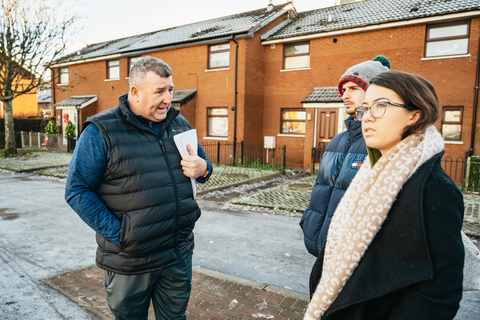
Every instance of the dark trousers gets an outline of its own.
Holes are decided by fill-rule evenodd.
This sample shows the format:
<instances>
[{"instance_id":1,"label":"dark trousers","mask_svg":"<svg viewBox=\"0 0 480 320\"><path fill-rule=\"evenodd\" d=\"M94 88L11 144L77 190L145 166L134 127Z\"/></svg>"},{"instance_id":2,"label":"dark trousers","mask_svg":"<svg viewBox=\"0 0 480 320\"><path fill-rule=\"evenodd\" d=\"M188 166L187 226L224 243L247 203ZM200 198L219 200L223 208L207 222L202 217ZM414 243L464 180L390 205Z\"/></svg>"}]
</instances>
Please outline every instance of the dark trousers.
<instances>
[{"instance_id":1,"label":"dark trousers","mask_svg":"<svg viewBox=\"0 0 480 320\"><path fill-rule=\"evenodd\" d=\"M317 258L311 272L309 281L310 297L311 298L312 298L320 281L322 273L323 267L323 250Z\"/></svg>"},{"instance_id":2,"label":"dark trousers","mask_svg":"<svg viewBox=\"0 0 480 320\"><path fill-rule=\"evenodd\" d=\"M136 275L123 275L104 270L104 284L107 295L108 304L116 320L146 320L148 316L148 311L151 300L152 302L156 319L186 319L186 313L192 285L192 254L181 263L157 272L148 273Z\"/></svg>"}]
</instances>

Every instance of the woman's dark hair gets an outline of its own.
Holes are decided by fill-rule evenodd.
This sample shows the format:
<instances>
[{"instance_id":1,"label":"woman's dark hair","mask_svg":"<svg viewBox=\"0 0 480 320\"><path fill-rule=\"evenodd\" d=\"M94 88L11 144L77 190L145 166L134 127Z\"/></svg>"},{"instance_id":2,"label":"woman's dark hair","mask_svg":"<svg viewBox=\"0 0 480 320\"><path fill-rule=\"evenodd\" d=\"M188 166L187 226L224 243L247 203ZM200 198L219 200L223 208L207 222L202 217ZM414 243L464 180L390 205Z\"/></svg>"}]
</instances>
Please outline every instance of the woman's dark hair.
<instances>
[{"instance_id":1,"label":"woman's dark hair","mask_svg":"<svg viewBox=\"0 0 480 320\"><path fill-rule=\"evenodd\" d=\"M439 105L439 99L433 86L425 79L415 74L397 71L389 71L380 74L371 79L370 85L374 85L392 90L399 96L410 111L417 110L421 111L420 117L416 123L410 126L406 127L402 135L402 140L412 134L423 131L429 126L435 123L440 116Z\"/></svg>"}]
</instances>

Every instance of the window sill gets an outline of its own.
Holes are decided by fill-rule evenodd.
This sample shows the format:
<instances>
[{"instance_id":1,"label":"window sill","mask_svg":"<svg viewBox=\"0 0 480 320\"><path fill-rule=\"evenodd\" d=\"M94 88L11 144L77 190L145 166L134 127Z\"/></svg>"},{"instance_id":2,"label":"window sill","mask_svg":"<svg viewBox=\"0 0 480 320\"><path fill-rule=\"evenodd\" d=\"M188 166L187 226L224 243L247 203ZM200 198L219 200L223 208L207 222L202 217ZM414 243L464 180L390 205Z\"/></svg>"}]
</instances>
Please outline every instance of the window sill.
<instances>
[{"instance_id":1,"label":"window sill","mask_svg":"<svg viewBox=\"0 0 480 320\"><path fill-rule=\"evenodd\" d=\"M119 78L116 78L112 79L107 79L103 80L106 82L113 81L117 81L121 79Z\"/></svg>"},{"instance_id":2,"label":"window sill","mask_svg":"<svg viewBox=\"0 0 480 320\"><path fill-rule=\"evenodd\" d=\"M445 59L462 58L466 58L471 57L471 54L466 54L462 55L457 55L445 56L429 57L425 57L421 59L421 61L436 60L441 59Z\"/></svg>"},{"instance_id":3,"label":"window sill","mask_svg":"<svg viewBox=\"0 0 480 320\"><path fill-rule=\"evenodd\" d=\"M448 140L444 140L445 145L446 144L451 144L462 145L465 143L462 141L458 141Z\"/></svg>"},{"instance_id":4,"label":"window sill","mask_svg":"<svg viewBox=\"0 0 480 320\"><path fill-rule=\"evenodd\" d=\"M67 86L70 84L66 83L58 83L57 86Z\"/></svg>"},{"instance_id":5,"label":"window sill","mask_svg":"<svg viewBox=\"0 0 480 320\"><path fill-rule=\"evenodd\" d=\"M277 134L277 136L282 137L298 137L303 138L306 136L303 134Z\"/></svg>"},{"instance_id":6,"label":"window sill","mask_svg":"<svg viewBox=\"0 0 480 320\"><path fill-rule=\"evenodd\" d=\"M303 68L287 69L281 69L280 72L284 72L297 71L307 71L312 69L309 67L307 68Z\"/></svg>"},{"instance_id":7,"label":"window sill","mask_svg":"<svg viewBox=\"0 0 480 320\"><path fill-rule=\"evenodd\" d=\"M221 71L230 70L229 66L228 68L224 68L212 69L206 69L205 72L210 72Z\"/></svg>"},{"instance_id":8,"label":"window sill","mask_svg":"<svg viewBox=\"0 0 480 320\"><path fill-rule=\"evenodd\" d=\"M225 138L221 137L203 137L204 140L217 140L228 141L228 139L226 136Z\"/></svg>"}]
</instances>

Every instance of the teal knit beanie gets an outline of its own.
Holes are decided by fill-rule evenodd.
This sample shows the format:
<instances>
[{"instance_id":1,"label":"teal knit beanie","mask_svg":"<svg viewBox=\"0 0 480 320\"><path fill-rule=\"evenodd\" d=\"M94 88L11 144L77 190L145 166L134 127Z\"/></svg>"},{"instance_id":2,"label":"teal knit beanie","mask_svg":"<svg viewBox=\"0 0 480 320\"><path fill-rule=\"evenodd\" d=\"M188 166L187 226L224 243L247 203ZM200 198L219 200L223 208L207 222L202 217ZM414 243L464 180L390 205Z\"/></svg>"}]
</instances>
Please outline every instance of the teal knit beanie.
<instances>
[{"instance_id":1,"label":"teal knit beanie","mask_svg":"<svg viewBox=\"0 0 480 320\"><path fill-rule=\"evenodd\" d=\"M346 82L351 81L357 84L361 87L366 91L369 85L370 80L377 75L384 72L389 71L390 67L390 62L384 55L379 55L370 61L366 61L351 67L343 74L339 81L338 85L338 89L341 95L343 95L342 90L342 85Z\"/></svg>"}]
</instances>

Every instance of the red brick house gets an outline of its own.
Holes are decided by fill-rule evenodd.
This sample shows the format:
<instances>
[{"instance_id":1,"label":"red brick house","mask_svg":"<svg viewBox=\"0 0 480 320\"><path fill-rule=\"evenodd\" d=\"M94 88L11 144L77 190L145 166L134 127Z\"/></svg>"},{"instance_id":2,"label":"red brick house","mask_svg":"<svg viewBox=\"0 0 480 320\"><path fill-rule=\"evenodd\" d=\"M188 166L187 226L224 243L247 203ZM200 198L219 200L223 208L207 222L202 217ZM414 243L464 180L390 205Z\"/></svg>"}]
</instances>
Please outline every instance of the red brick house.
<instances>
[{"instance_id":1,"label":"red brick house","mask_svg":"<svg viewBox=\"0 0 480 320\"><path fill-rule=\"evenodd\" d=\"M454 159L470 154L480 154L480 128L474 110L478 110L478 82L477 84L480 29L480 8L478 2L469 0L419 2L415 0L396 1L390 0L365 0L352 3L299 13L288 3L164 30L92 45L60 59L52 69L58 80L52 93L52 104L56 106L56 117L61 119L66 110L64 101L77 96L96 96L96 100L83 108L71 105L67 112L77 112L78 123L82 123L88 116L115 106L119 96L127 92L129 64L137 57L149 55L161 58L172 67L175 87L174 104L196 129L201 144L207 141L244 141L250 144L263 145L265 140L287 146L287 167L309 169L312 147L323 146L343 128L344 112L340 97L335 87L341 75L350 66L382 54L389 58L393 69L416 73L428 79L437 88L442 104L442 118L437 125L447 141L445 151Z\"/></svg>"}]
</instances>

